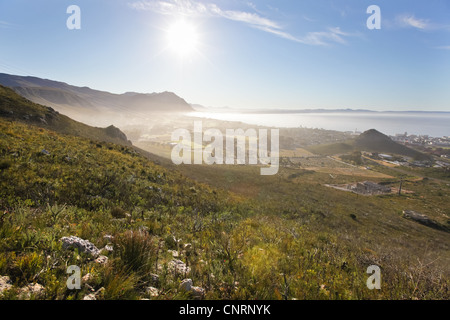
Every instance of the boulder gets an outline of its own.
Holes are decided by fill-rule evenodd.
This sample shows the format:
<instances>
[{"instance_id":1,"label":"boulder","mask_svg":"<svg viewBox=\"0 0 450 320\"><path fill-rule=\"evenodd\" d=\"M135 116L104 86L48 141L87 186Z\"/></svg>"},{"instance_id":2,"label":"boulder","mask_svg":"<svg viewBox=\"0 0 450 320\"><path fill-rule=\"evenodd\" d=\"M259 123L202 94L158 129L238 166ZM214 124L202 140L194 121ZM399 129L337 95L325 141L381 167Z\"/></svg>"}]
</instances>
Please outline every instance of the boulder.
<instances>
[{"instance_id":1,"label":"boulder","mask_svg":"<svg viewBox=\"0 0 450 320\"><path fill-rule=\"evenodd\" d=\"M7 276L0 276L0 294L4 291L5 291L9 290L12 286L12 284L10 278Z\"/></svg>"},{"instance_id":2,"label":"boulder","mask_svg":"<svg viewBox=\"0 0 450 320\"><path fill-rule=\"evenodd\" d=\"M179 288L181 292L182 291L190 293L194 299L200 299L204 298L205 294L205 290L203 288L195 286L193 286L193 281L190 279L184 279L180 284Z\"/></svg>"},{"instance_id":3,"label":"boulder","mask_svg":"<svg viewBox=\"0 0 450 320\"><path fill-rule=\"evenodd\" d=\"M107 264L107 263L109 259L109 258L103 255L101 255L93 262L104 265Z\"/></svg>"},{"instance_id":4,"label":"boulder","mask_svg":"<svg viewBox=\"0 0 450 320\"><path fill-rule=\"evenodd\" d=\"M449 231L446 227L433 220L429 218L425 215L415 211L411 210L404 210L403 213L403 217L414 221L426 226L439 230L445 231Z\"/></svg>"},{"instance_id":5,"label":"boulder","mask_svg":"<svg viewBox=\"0 0 450 320\"><path fill-rule=\"evenodd\" d=\"M193 283L194 282L190 279L184 279L181 283L179 287L181 291L187 291L187 292L191 291Z\"/></svg>"},{"instance_id":6,"label":"boulder","mask_svg":"<svg viewBox=\"0 0 450 320\"><path fill-rule=\"evenodd\" d=\"M157 288L153 287L147 287L146 290L146 294L148 294L152 297L158 297L159 295L159 290Z\"/></svg>"},{"instance_id":7,"label":"boulder","mask_svg":"<svg viewBox=\"0 0 450 320\"><path fill-rule=\"evenodd\" d=\"M97 300L98 296L104 292L106 288L102 287L94 293L89 294L84 297L83 300Z\"/></svg>"},{"instance_id":8,"label":"boulder","mask_svg":"<svg viewBox=\"0 0 450 320\"><path fill-rule=\"evenodd\" d=\"M96 257L100 254L100 250L97 247L87 240L82 239L74 236L69 236L71 237L65 237L61 238L62 243L62 248L66 250L67 249L78 249L79 252L82 252L87 253L95 257Z\"/></svg>"},{"instance_id":9,"label":"boulder","mask_svg":"<svg viewBox=\"0 0 450 320\"><path fill-rule=\"evenodd\" d=\"M191 288L191 292L194 299L200 299L204 298L205 294L205 290L203 288L195 286L194 286Z\"/></svg>"},{"instance_id":10,"label":"boulder","mask_svg":"<svg viewBox=\"0 0 450 320\"><path fill-rule=\"evenodd\" d=\"M175 259L171 260L168 265L170 270L174 271L177 273L186 274L190 272L190 268L186 266L186 265L183 261Z\"/></svg>"},{"instance_id":11,"label":"boulder","mask_svg":"<svg viewBox=\"0 0 450 320\"><path fill-rule=\"evenodd\" d=\"M32 283L24 287L19 290L19 298L25 300L29 299L33 296L38 298L42 296L45 292L45 288L41 285L37 283Z\"/></svg>"}]
</instances>

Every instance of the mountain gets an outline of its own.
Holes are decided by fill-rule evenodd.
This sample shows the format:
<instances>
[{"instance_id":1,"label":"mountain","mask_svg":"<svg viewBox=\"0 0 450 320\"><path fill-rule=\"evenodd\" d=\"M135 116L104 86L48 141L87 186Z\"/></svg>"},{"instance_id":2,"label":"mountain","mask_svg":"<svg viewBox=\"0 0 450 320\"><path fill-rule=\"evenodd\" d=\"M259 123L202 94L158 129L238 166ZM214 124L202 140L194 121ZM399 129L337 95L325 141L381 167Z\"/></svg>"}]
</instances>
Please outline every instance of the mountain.
<instances>
[{"instance_id":1,"label":"mountain","mask_svg":"<svg viewBox=\"0 0 450 320\"><path fill-rule=\"evenodd\" d=\"M0 85L0 117L10 120L22 122L34 125L55 131L59 133L78 136L100 141L110 142L123 145L132 145L124 133L112 125L106 128L99 128L90 126L76 121L56 111L52 108L37 104L24 98L11 89Z\"/></svg>"},{"instance_id":2,"label":"mountain","mask_svg":"<svg viewBox=\"0 0 450 320\"><path fill-rule=\"evenodd\" d=\"M430 158L423 154L418 151L412 149L393 141L390 137L374 129L369 129L371 130L366 131L356 138L354 144L357 148L368 151L383 153L389 153L401 155L410 157L414 158L418 160L427 160Z\"/></svg>"},{"instance_id":3,"label":"mountain","mask_svg":"<svg viewBox=\"0 0 450 320\"><path fill-rule=\"evenodd\" d=\"M6 86L11 88L22 96L36 103L52 107L56 110L64 113L74 118L84 120L89 117L98 116L100 112L103 118L111 114L129 117L132 116L141 117L157 113L191 112L195 110L186 101L175 94L171 92L167 92L146 94L133 92L129 92L122 94L117 94L96 90L86 87L79 87L70 85L66 83L34 77L12 75L0 73L0 85Z\"/></svg>"}]
</instances>

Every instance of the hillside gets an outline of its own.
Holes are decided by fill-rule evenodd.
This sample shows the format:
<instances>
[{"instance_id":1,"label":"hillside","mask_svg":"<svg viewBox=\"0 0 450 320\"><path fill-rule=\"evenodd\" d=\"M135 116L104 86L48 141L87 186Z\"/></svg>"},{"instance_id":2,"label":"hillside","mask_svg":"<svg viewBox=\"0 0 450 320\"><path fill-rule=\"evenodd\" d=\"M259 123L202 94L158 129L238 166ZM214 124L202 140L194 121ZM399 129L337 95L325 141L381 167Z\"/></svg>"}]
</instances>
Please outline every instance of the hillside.
<instances>
[{"instance_id":1,"label":"hillside","mask_svg":"<svg viewBox=\"0 0 450 320\"><path fill-rule=\"evenodd\" d=\"M354 139L336 143L328 144L311 145L306 148L308 151L321 155L332 155L349 153L355 151L368 151L372 152L393 154L405 156L413 158L417 160L429 160L428 156L420 152L398 143L394 141L386 135L374 129L364 132Z\"/></svg>"},{"instance_id":2,"label":"hillside","mask_svg":"<svg viewBox=\"0 0 450 320\"><path fill-rule=\"evenodd\" d=\"M186 112L195 110L183 99L171 92L153 93L147 94L131 92L120 94L115 94L103 91L96 90L86 87L77 87L61 82L33 77L28 77L4 74L0 73L0 85L6 86L14 89L17 93L30 100L37 103L52 107L57 110L66 114L74 114L93 113L99 115L98 112L112 112L122 114L128 116L141 116L146 114L161 113Z\"/></svg>"},{"instance_id":3,"label":"hillside","mask_svg":"<svg viewBox=\"0 0 450 320\"><path fill-rule=\"evenodd\" d=\"M381 153L390 153L399 155L406 156L420 160L427 160L429 157L423 154L418 151L412 149L393 141L387 136L374 129L371 129L361 134L355 141L354 145L358 148L365 151L369 151Z\"/></svg>"},{"instance_id":4,"label":"hillside","mask_svg":"<svg viewBox=\"0 0 450 320\"><path fill-rule=\"evenodd\" d=\"M425 214L439 224L445 224L449 188L429 181L404 182L404 188L418 193L398 197L363 198L320 185L336 179L324 174L292 175L296 170L282 168L278 176L264 177L259 174L259 168L250 166L176 166L128 146L95 141L76 130L100 130L121 136L114 128L101 129L88 127L16 95L11 89L1 88L0 139L0 289L0 300L20 299L77 300L94 298L98 300L136 299L212 299L216 300L329 299L448 299L448 233L404 218L401 210L409 209ZM383 284L381 291L366 288L367 267L374 264L382 267ZM70 264L81 268L82 289L74 290L67 288L67 268ZM84 247L68 248L65 241L74 237L89 241L91 251L83 252ZM181 285L186 278L191 278L196 289L186 292Z\"/></svg>"},{"instance_id":5,"label":"hillside","mask_svg":"<svg viewBox=\"0 0 450 320\"><path fill-rule=\"evenodd\" d=\"M114 126L110 126L106 128L98 128L89 126L73 120L66 116L48 107L34 103L20 96L11 89L6 87L0 86L0 116L3 118L35 125L44 128L52 130L63 134L74 135L100 141L111 142L124 145L131 145L124 133Z\"/></svg>"}]
</instances>

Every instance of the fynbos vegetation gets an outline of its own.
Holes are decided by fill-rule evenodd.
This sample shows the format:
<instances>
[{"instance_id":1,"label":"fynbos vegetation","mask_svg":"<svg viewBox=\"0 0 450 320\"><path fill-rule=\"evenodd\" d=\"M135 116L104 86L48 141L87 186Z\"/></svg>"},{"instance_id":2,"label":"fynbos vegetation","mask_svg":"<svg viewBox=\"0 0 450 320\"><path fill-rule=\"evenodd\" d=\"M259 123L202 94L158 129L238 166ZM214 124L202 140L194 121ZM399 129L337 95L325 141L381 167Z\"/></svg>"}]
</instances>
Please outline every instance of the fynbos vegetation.
<instances>
[{"instance_id":1,"label":"fynbos vegetation","mask_svg":"<svg viewBox=\"0 0 450 320\"><path fill-rule=\"evenodd\" d=\"M448 299L448 233L445 229L437 230L404 218L401 209L413 205L444 224L443 216L432 215L434 211L445 213L449 187L429 180L405 182L405 188L417 191L400 197L395 194L383 195L375 199L328 188L322 185L332 179L336 183L349 183L350 177L331 178L328 174L283 168L278 176L261 176L255 167L182 166L177 169L156 164L132 147L57 132L31 124L25 119L2 119L0 126L0 299L315 299ZM380 290L368 290L366 269L372 265L381 267L382 283ZM70 289L67 284L69 266L80 267L81 289ZM82 245L64 245L61 238L73 236L72 241L89 240L90 250L84 250ZM441 188L447 188L447 193L436 193ZM433 210L429 206L442 202Z\"/></svg>"}]
</instances>

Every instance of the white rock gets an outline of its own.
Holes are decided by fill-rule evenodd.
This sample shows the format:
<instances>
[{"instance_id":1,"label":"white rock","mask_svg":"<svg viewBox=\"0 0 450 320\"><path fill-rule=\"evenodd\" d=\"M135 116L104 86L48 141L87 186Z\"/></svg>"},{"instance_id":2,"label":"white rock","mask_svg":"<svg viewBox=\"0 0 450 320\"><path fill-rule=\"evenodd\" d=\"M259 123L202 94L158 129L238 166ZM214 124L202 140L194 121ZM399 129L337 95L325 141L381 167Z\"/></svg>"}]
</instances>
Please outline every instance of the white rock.
<instances>
[{"instance_id":1,"label":"white rock","mask_svg":"<svg viewBox=\"0 0 450 320\"><path fill-rule=\"evenodd\" d=\"M82 299L85 300L97 300L95 294L93 293L88 295L87 295Z\"/></svg>"},{"instance_id":2,"label":"white rock","mask_svg":"<svg viewBox=\"0 0 450 320\"><path fill-rule=\"evenodd\" d=\"M194 298L199 299L203 298L205 294L205 290L203 288L194 286L191 289L192 294Z\"/></svg>"},{"instance_id":3,"label":"white rock","mask_svg":"<svg viewBox=\"0 0 450 320\"><path fill-rule=\"evenodd\" d=\"M12 286L10 278L7 276L0 276L0 294L4 291L9 290Z\"/></svg>"},{"instance_id":4,"label":"white rock","mask_svg":"<svg viewBox=\"0 0 450 320\"><path fill-rule=\"evenodd\" d=\"M92 276L90 273L85 274L82 278L81 277L82 282L90 282L88 281L92 280L93 277Z\"/></svg>"},{"instance_id":5,"label":"white rock","mask_svg":"<svg viewBox=\"0 0 450 320\"><path fill-rule=\"evenodd\" d=\"M185 274L190 272L190 268L186 266L186 265L183 261L175 259L174 259L168 263L169 269L178 273L180 273Z\"/></svg>"},{"instance_id":6,"label":"white rock","mask_svg":"<svg viewBox=\"0 0 450 320\"><path fill-rule=\"evenodd\" d=\"M108 257L101 255L95 260L95 264L96 263L104 265L107 264L107 263L109 259Z\"/></svg>"},{"instance_id":7,"label":"white rock","mask_svg":"<svg viewBox=\"0 0 450 320\"><path fill-rule=\"evenodd\" d=\"M29 284L26 286L20 289L19 294L19 298L22 299L30 299L31 297L32 296L39 297L45 293L45 289L42 285L35 283L31 284Z\"/></svg>"},{"instance_id":8,"label":"white rock","mask_svg":"<svg viewBox=\"0 0 450 320\"><path fill-rule=\"evenodd\" d=\"M63 241L62 248L65 249L76 248L81 252L85 252L90 254L95 257L99 256L100 251L97 247L87 240L82 239L74 236L69 236L71 237L65 237L61 238L62 243Z\"/></svg>"},{"instance_id":9,"label":"white rock","mask_svg":"<svg viewBox=\"0 0 450 320\"><path fill-rule=\"evenodd\" d=\"M157 288L153 287L149 287L146 289L146 293L150 295L152 297L158 297L159 295L159 290Z\"/></svg>"},{"instance_id":10,"label":"white rock","mask_svg":"<svg viewBox=\"0 0 450 320\"><path fill-rule=\"evenodd\" d=\"M193 283L194 282L190 279L184 279L181 283L179 287L181 291L187 291L187 292L191 291Z\"/></svg>"}]
</instances>

